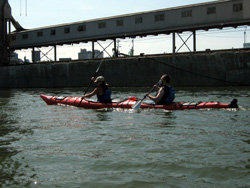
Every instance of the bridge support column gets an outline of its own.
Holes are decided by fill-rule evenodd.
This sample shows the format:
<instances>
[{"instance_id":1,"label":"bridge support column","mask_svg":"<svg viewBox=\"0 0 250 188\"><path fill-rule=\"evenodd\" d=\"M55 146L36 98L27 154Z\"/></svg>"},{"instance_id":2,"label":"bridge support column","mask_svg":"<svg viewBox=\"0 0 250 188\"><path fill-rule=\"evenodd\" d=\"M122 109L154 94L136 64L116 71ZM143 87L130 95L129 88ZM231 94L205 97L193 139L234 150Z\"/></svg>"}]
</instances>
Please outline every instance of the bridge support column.
<instances>
[{"instance_id":1,"label":"bridge support column","mask_svg":"<svg viewBox=\"0 0 250 188\"><path fill-rule=\"evenodd\" d=\"M176 45L175 32L173 32L173 40L172 38L173 42L173 48L172 46L173 50L173 54L175 54L176 50Z\"/></svg>"},{"instance_id":2,"label":"bridge support column","mask_svg":"<svg viewBox=\"0 0 250 188\"><path fill-rule=\"evenodd\" d=\"M95 57L95 43L96 42L92 41L92 59L96 58Z\"/></svg>"},{"instance_id":3,"label":"bridge support column","mask_svg":"<svg viewBox=\"0 0 250 188\"><path fill-rule=\"evenodd\" d=\"M57 47L58 46L54 45L54 60L56 63L57 59Z\"/></svg>"},{"instance_id":4,"label":"bridge support column","mask_svg":"<svg viewBox=\"0 0 250 188\"><path fill-rule=\"evenodd\" d=\"M35 48L33 46L32 51L32 62L35 63Z\"/></svg>"},{"instance_id":5,"label":"bridge support column","mask_svg":"<svg viewBox=\"0 0 250 188\"><path fill-rule=\"evenodd\" d=\"M113 40L114 44L113 53L113 57L118 57L117 47L116 43L116 39Z\"/></svg>"},{"instance_id":6,"label":"bridge support column","mask_svg":"<svg viewBox=\"0 0 250 188\"><path fill-rule=\"evenodd\" d=\"M196 52L196 31L194 29L193 34L193 51Z\"/></svg>"},{"instance_id":7,"label":"bridge support column","mask_svg":"<svg viewBox=\"0 0 250 188\"><path fill-rule=\"evenodd\" d=\"M1 0L0 3L0 65L3 65L8 63L8 58L7 41L7 25L5 12L5 6L8 1L6 0Z\"/></svg>"}]
</instances>

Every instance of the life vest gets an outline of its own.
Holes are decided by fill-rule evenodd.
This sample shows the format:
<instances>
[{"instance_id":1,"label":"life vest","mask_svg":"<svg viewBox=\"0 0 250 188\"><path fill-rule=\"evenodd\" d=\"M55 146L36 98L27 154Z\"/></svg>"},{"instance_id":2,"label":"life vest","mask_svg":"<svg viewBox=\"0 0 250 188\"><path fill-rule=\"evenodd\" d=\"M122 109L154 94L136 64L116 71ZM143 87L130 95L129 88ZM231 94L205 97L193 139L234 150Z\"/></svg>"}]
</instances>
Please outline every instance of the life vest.
<instances>
[{"instance_id":1,"label":"life vest","mask_svg":"<svg viewBox=\"0 0 250 188\"><path fill-rule=\"evenodd\" d=\"M175 89L172 87L165 86L161 87L164 89L164 94L162 98L157 104L163 105L166 104L173 102L173 101L175 98Z\"/></svg>"},{"instance_id":2,"label":"life vest","mask_svg":"<svg viewBox=\"0 0 250 188\"><path fill-rule=\"evenodd\" d=\"M101 98L100 96L97 97L99 102L104 103L108 103L112 102L111 97L112 91L111 90L107 90L104 92L104 96L103 94Z\"/></svg>"},{"instance_id":3,"label":"life vest","mask_svg":"<svg viewBox=\"0 0 250 188\"><path fill-rule=\"evenodd\" d=\"M102 88L104 92L104 94L102 95L97 95L97 101L103 103L108 103L112 102L111 97L111 95L112 91L108 89L108 85L104 84L103 84L99 87L103 87Z\"/></svg>"},{"instance_id":4,"label":"life vest","mask_svg":"<svg viewBox=\"0 0 250 188\"><path fill-rule=\"evenodd\" d=\"M169 90L169 95L166 99L165 101L166 103L170 103L174 101L175 97L175 89L172 87L170 87Z\"/></svg>"}]
</instances>

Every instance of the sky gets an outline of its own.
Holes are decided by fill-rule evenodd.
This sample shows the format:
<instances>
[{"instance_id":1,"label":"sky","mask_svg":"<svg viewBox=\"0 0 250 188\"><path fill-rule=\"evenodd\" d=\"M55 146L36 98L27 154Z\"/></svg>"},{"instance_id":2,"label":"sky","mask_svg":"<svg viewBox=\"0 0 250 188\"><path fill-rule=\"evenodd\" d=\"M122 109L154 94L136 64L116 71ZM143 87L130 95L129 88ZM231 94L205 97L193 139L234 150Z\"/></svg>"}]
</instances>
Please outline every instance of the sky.
<instances>
[{"instance_id":1,"label":"sky","mask_svg":"<svg viewBox=\"0 0 250 188\"><path fill-rule=\"evenodd\" d=\"M99 0L25 0L9 0L9 4L11 5L13 17L20 23L22 27L28 29L41 27L75 22L93 19L119 15L160 9L213 1L214 0L156 0L152 1L144 0L105 0L107 1ZM197 31L197 51L201 51L207 49L215 50L218 49L242 48L244 40L244 31L246 34L246 41L250 43L250 27L241 26L238 29L228 28L221 30ZM172 35L159 35L154 37L150 36L142 38L134 38L134 55L137 55L141 53L149 54L170 53L172 52ZM57 49L57 58L68 58L77 59L80 49L92 50L91 43L79 43L81 44L58 46ZM119 39L119 52L127 54L132 46L132 39L128 38L124 39ZM25 55L28 59L31 59L31 49L25 49L27 50L16 51L21 59L23 60ZM180 34L184 41L187 39L191 33L188 32ZM176 40L177 50L182 44L181 39L177 36ZM112 42L108 40L100 43L104 48ZM193 49L192 40L192 36L187 43L190 49ZM178 52L185 52L189 51L188 48L184 46ZM50 46L46 48L40 48L45 53L50 50ZM53 59L54 55L52 50L48 54L49 58ZM95 48L102 51L102 47L95 43ZM111 55L112 53L113 44L107 50ZM103 56L110 57L106 52ZM47 60L45 57L41 60Z\"/></svg>"}]
</instances>

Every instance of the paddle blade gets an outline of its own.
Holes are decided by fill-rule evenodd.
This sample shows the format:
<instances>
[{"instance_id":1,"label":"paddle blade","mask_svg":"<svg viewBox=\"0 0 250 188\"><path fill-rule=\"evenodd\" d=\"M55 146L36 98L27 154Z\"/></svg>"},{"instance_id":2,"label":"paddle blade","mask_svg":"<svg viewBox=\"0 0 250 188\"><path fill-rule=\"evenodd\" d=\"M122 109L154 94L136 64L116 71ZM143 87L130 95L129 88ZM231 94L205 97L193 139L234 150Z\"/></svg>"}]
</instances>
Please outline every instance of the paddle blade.
<instances>
[{"instance_id":1,"label":"paddle blade","mask_svg":"<svg viewBox=\"0 0 250 188\"><path fill-rule=\"evenodd\" d=\"M137 102L133 105L132 106L133 109L135 110L139 110L142 103L142 100L141 100Z\"/></svg>"}]
</instances>

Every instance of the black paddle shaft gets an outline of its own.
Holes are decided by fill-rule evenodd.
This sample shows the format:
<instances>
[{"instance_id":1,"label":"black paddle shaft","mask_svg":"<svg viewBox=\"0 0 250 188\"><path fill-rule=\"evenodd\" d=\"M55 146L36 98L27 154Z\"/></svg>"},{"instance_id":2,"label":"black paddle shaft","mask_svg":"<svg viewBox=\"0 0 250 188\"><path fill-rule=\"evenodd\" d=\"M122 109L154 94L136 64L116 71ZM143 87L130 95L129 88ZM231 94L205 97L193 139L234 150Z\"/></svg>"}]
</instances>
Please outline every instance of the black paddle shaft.
<instances>
[{"instance_id":1,"label":"black paddle shaft","mask_svg":"<svg viewBox=\"0 0 250 188\"><path fill-rule=\"evenodd\" d=\"M148 93L148 94L152 92L155 88L155 86L152 88L151 89ZM142 100L143 100L147 97L147 93L146 96L145 94ZM158 84L159 83L155 84L158 85Z\"/></svg>"},{"instance_id":2,"label":"black paddle shaft","mask_svg":"<svg viewBox=\"0 0 250 188\"><path fill-rule=\"evenodd\" d=\"M88 87L87 88L84 93L84 96L88 91L88 90L92 84L93 82L92 78L91 81L92 82L90 82ZM92 76L95 78L97 73L96 71L95 74Z\"/></svg>"},{"instance_id":3,"label":"black paddle shaft","mask_svg":"<svg viewBox=\"0 0 250 188\"><path fill-rule=\"evenodd\" d=\"M102 59L96 71L95 70L95 74L92 76L95 78L98 72L103 61ZM84 95L88 92L88 90L92 84L93 82L92 78L91 81L89 84L88 88L85 90ZM83 99L83 98L82 96L80 103L79 101L78 107L79 107Z\"/></svg>"}]
</instances>

